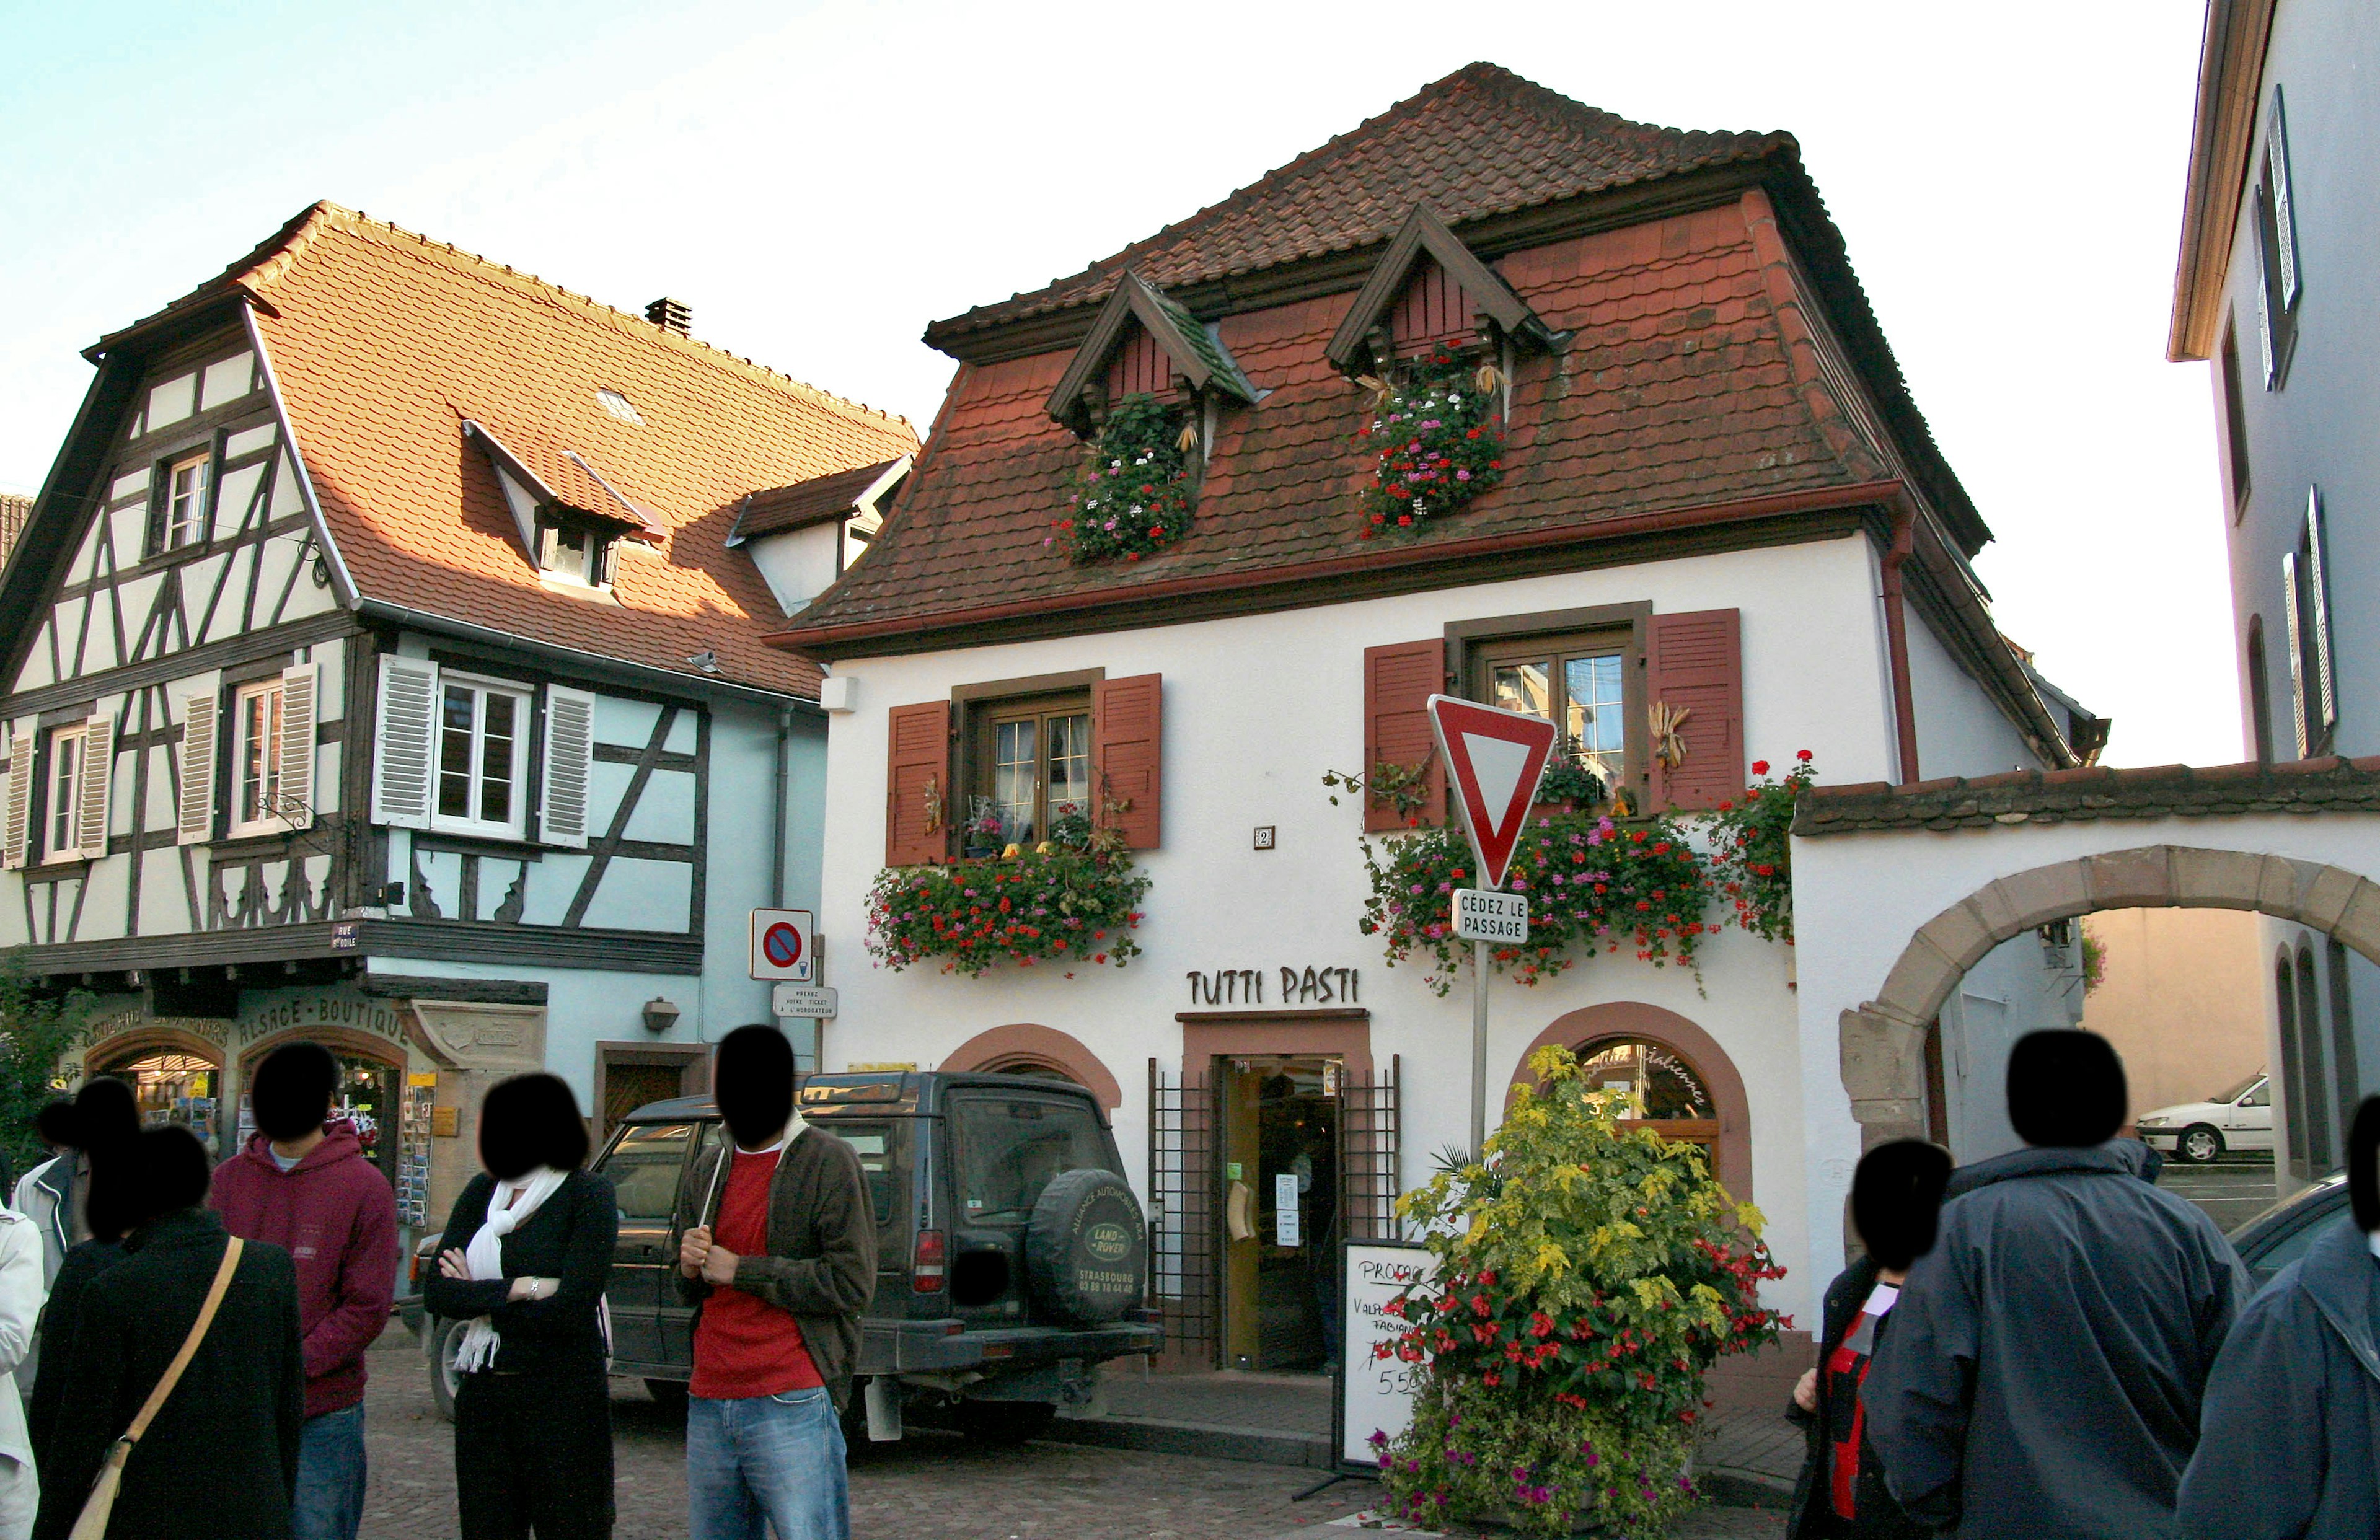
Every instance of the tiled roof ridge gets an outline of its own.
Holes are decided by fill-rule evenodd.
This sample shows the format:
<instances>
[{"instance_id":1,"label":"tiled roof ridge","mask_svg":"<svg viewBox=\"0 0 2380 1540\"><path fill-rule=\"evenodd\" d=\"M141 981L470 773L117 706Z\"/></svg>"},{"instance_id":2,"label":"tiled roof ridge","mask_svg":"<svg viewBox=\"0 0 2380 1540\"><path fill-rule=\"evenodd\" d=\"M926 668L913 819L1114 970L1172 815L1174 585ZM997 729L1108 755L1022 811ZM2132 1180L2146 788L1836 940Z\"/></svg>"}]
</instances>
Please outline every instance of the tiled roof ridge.
<instances>
[{"instance_id":1,"label":"tiled roof ridge","mask_svg":"<svg viewBox=\"0 0 2380 1540\"><path fill-rule=\"evenodd\" d=\"M836 394L702 340L695 338L530 273L359 212L324 201L313 206L323 217L307 222L283 251L255 267L260 289L289 270L325 226L369 240L384 235L413 243L424 252L444 258L468 274L497 286L513 286L531 298L565 302L558 307L604 322L630 322L630 333L660 345L692 350L692 356L748 371L774 387L855 418L911 427L906 418ZM381 241L395 249L406 249L399 242Z\"/></svg>"},{"instance_id":2,"label":"tiled roof ridge","mask_svg":"<svg viewBox=\"0 0 2380 1540\"><path fill-rule=\"evenodd\" d=\"M1096 288L1069 299L1036 304L1045 296L1087 278L1116 278L1135 261L1167 242L1213 222L1242 200L1342 153L1394 122L1417 115L1465 89L1491 91L1524 99L1532 109L1574 122L1583 131L1655 136L1684 142L1742 140L1737 154L1717 156L1695 163L1706 165L1796 145L1791 133L1781 130L1696 130L1641 123L1569 97L1489 61L1475 61L1439 79L1196 211L1078 272L1055 277L1034 291L1020 291L934 324L933 331L968 332L995 312L1000 321L1046 309L1061 309L1102 301L1106 292ZM1305 252L1285 261L1306 260L1317 253Z\"/></svg>"},{"instance_id":3,"label":"tiled roof ridge","mask_svg":"<svg viewBox=\"0 0 2380 1540\"><path fill-rule=\"evenodd\" d=\"M1937 831L2115 819L2215 816L2261 812L2380 811L2380 758L2325 758L2275 763L2247 762L2222 766L2091 767L2054 770L2019 770L1973 778L1952 777L1898 786L1884 782L1812 786L1797 798L1793 833L1812 837L1917 828Z\"/></svg>"}]
</instances>

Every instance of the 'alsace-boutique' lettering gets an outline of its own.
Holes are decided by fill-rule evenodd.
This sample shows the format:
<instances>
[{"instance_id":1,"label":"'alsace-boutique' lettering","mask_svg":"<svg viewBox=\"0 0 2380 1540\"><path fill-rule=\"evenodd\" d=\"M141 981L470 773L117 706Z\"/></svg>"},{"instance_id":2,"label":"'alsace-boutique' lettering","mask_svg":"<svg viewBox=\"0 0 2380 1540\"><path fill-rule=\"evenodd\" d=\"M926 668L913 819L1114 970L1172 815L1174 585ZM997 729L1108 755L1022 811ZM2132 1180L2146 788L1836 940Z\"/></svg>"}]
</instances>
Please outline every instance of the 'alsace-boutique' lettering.
<instances>
[{"instance_id":1,"label":"'alsace-boutique' lettering","mask_svg":"<svg viewBox=\"0 0 2380 1540\"><path fill-rule=\"evenodd\" d=\"M1358 1000L1359 969L1343 967L1300 967L1280 966L1278 1004L1329 1003L1354 1003ZM1256 1005L1265 1004L1267 969L1187 971L1191 1004L1210 1006L1232 1004Z\"/></svg>"}]
</instances>

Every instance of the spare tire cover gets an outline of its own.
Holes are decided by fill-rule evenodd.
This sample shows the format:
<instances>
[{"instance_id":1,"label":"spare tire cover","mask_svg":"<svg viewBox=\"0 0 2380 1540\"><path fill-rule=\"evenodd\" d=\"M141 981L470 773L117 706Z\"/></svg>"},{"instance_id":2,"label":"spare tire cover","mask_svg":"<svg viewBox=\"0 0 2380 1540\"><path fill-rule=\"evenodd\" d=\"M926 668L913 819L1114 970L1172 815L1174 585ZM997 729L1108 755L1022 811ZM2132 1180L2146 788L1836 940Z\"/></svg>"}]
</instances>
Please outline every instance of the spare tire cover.
<instances>
[{"instance_id":1,"label":"spare tire cover","mask_svg":"<svg viewBox=\"0 0 2380 1540\"><path fill-rule=\"evenodd\" d=\"M1029 1222L1024 1249L1027 1284L1037 1308L1062 1322L1087 1327L1113 1323L1145 1300L1147 1282L1147 1231L1140 1206L1125 1180L1111 1171L1085 1169L1060 1173L1043 1189Z\"/></svg>"}]
</instances>

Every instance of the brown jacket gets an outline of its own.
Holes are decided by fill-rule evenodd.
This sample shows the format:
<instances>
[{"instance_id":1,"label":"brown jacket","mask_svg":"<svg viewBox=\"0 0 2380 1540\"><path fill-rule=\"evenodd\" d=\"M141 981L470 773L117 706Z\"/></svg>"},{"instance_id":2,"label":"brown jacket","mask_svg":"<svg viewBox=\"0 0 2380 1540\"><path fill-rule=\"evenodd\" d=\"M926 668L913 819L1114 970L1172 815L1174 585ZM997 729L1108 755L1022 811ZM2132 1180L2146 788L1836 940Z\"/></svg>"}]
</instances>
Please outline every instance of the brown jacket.
<instances>
[{"instance_id":1,"label":"brown jacket","mask_svg":"<svg viewBox=\"0 0 2380 1540\"><path fill-rule=\"evenodd\" d=\"M873 1293L877 1258L872 1210L856 1153L849 1144L812 1124L805 1124L778 1163L769 1195L766 1255L740 1255L733 1286L792 1315L800 1326L805 1345L839 1411L846 1404L862 1336L861 1317ZM680 1205L682 1213L702 1206L695 1223L713 1225L725 1184L711 1178L730 1146L722 1127L720 1144L696 1162ZM698 1304L711 1293L711 1284L677 1274L682 1296Z\"/></svg>"}]
</instances>

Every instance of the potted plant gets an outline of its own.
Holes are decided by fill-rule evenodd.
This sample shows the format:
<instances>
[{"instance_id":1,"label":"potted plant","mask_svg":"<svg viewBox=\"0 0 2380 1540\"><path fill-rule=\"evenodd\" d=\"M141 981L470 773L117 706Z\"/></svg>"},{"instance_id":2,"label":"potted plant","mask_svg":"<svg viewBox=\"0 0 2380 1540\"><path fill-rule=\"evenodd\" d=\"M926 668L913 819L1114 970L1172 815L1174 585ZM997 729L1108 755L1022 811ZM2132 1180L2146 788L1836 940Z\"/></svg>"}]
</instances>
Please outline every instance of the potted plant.
<instances>
[{"instance_id":1,"label":"potted plant","mask_svg":"<svg viewBox=\"0 0 2380 1540\"><path fill-rule=\"evenodd\" d=\"M1574 739L1566 734L1557 740L1539 782L1536 798L1536 806L1562 811L1591 810L1602 803L1607 796L1607 782L1600 759L1579 751Z\"/></svg>"},{"instance_id":2,"label":"potted plant","mask_svg":"<svg viewBox=\"0 0 2380 1540\"><path fill-rule=\"evenodd\" d=\"M1767 940L1794 943L1791 901L1791 833L1798 796L1814 782L1815 773L1812 751L1798 750L1795 764L1783 777L1771 779L1768 761L1754 761L1750 770L1761 779L1740 798L1723 802L1712 819L1712 864L1721 894L1732 903L1741 928Z\"/></svg>"},{"instance_id":3,"label":"potted plant","mask_svg":"<svg viewBox=\"0 0 2380 1540\"><path fill-rule=\"evenodd\" d=\"M988 859L1000 854L1003 822L990 797L978 796L970 799L970 815L963 830L963 852L967 859Z\"/></svg>"},{"instance_id":4,"label":"potted plant","mask_svg":"<svg viewBox=\"0 0 2380 1540\"><path fill-rule=\"evenodd\" d=\"M1417 1385L1412 1424L1400 1437L1373 1436L1392 1511L1422 1523L1448 1517L1500 1520L1527 1534L1563 1535L1595 1525L1634 1535L1659 1534L1699 1498L1691 1470L1706 1372L1718 1358L1767 1345L1789 1322L1758 1303L1759 1283L1782 1277L1759 1239L1762 1217L1714 1182L1697 1147L1663 1139L1631 1095L1589 1087L1571 1052L1548 1047L1530 1060L1539 1084L1520 1087L1506 1119L1479 1157L1447 1159L1433 1181L1400 1201L1401 1214L1422 1227L1437 1261L1435 1279L1389 1305L1405 1329L1375 1352L1410 1364Z\"/></svg>"}]
</instances>

